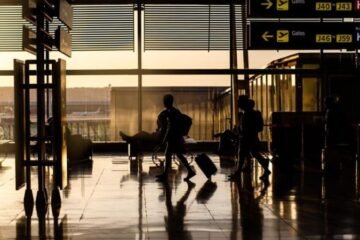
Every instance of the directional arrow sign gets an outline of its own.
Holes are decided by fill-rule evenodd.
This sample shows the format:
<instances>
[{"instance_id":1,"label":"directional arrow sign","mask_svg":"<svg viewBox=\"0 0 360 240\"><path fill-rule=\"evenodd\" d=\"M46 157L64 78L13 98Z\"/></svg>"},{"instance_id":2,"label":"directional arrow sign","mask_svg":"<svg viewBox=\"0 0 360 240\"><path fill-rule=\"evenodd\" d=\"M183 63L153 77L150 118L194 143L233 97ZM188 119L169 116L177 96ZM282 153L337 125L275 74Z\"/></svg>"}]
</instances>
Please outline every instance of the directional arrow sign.
<instances>
[{"instance_id":1,"label":"directional arrow sign","mask_svg":"<svg viewBox=\"0 0 360 240\"><path fill-rule=\"evenodd\" d=\"M328 22L324 23L316 22L307 22L303 23L297 22L251 22L249 30L250 36L248 48L253 50L280 49L286 50L303 49L347 49L352 50L360 47L360 23L346 22Z\"/></svg>"},{"instance_id":2,"label":"directional arrow sign","mask_svg":"<svg viewBox=\"0 0 360 240\"><path fill-rule=\"evenodd\" d=\"M265 31L263 35L262 33L262 39L267 42L269 42L270 39L274 37L275 36L268 33L270 32L266 31Z\"/></svg>"},{"instance_id":3,"label":"directional arrow sign","mask_svg":"<svg viewBox=\"0 0 360 240\"><path fill-rule=\"evenodd\" d=\"M261 5L265 7L266 10L267 8L267 10L271 8L273 4L271 0L266 0L263 2L261 2Z\"/></svg>"},{"instance_id":4,"label":"directional arrow sign","mask_svg":"<svg viewBox=\"0 0 360 240\"><path fill-rule=\"evenodd\" d=\"M360 18L360 0L247 0L248 8L248 17L251 18Z\"/></svg>"}]
</instances>

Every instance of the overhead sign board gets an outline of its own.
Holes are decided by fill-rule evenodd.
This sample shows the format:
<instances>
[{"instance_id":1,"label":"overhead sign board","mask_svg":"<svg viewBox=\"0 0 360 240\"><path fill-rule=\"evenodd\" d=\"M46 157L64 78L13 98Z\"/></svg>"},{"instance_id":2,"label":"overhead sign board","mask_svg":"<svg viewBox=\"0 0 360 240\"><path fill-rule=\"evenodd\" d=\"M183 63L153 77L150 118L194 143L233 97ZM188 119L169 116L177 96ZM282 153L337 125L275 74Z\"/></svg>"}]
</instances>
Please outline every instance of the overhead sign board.
<instances>
[{"instance_id":1,"label":"overhead sign board","mask_svg":"<svg viewBox=\"0 0 360 240\"><path fill-rule=\"evenodd\" d=\"M69 57L71 57L72 47L72 38L71 34L64 30L63 28L59 27L58 28L55 33L55 44L59 51Z\"/></svg>"},{"instance_id":2,"label":"overhead sign board","mask_svg":"<svg viewBox=\"0 0 360 240\"><path fill-rule=\"evenodd\" d=\"M360 17L360 0L248 0L248 17L251 18L356 18Z\"/></svg>"},{"instance_id":3,"label":"overhead sign board","mask_svg":"<svg viewBox=\"0 0 360 240\"><path fill-rule=\"evenodd\" d=\"M26 157L26 150L25 132L26 127L25 120L25 101L24 92L22 87L25 81L25 67L24 62L14 59L14 92L15 90L14 99L14 115L14 129L15 151L15 178L16 190L18 190L25 185L25 177L24 164Z\"/></svg>"},{"instance_id":4,"label":"overhead sign board","mask_svg":"<svg viewBox=\"0 0 360 240\"><path fill-rule=\"evenodd\" d=\"M36 5L36 0L23 0L22 9L22 15L23 19L25 19L30 22L36 25L36 9L37 3Z\"/></svg>"},{"instance_id":5,"label":"overhead sign board","mask_svg":"<svg viewBox=\"0 0 360 240\"><path fill-rule=\"evenodd\" d=\"M57 0L56 5L55 12L56 10L56 15L62 23L63 22L71 31L72 27L73 13L73 9L71 5L66 1L68 0Z\"/></svg>"},{"instance_id":6,"label":"overhead sign board","mask_svg":"<svg viewBox=\"0 0 360 240\"><path fill-rule=\"evenodd\" d=\"M38 0L23 0L22 3L22 17L30 22L35 25L36 25L36 13ZM44 7L42 11L43 15L50 21L52 21L53 17L53 13L54 9L53 8L52 1L50 0L40 0L38 1L45 5L43 5Z\"/></svg>"},{"instance_id":7,"label":"overhead sign board","mask_svg":"<svg viewBox=\"0 0 360 240\"><path fill-rule=\"evenodd\" d=\"M23 50L33 54L36 54L36 48L37 50L36 43L36 32L32 30L27 27L23 26L23 31L22 46Z\"/></svg>"},{"instance_id":8,"label":"overhead sign board","mask_svg":"<svg viewBox=\"0 0 360 240\"><path fill-rule=\"evenodd\" d=\"M300 23L288 22L251 22L249 29L249 49L258 50L268 50L272 49L291 50L332 49L356 49L360 47L360 23L345 22L333 22L329 23L311 22Z\"/></svg>"},{"instance_id":9,"label":"overhead sign board","mask_svg":"<svg viewBox=\"0 0 360 240\"><path fill-rule=\"evenodd\" d=\"M35 31L25 26L23 26L23 33L22 44L23 50L33 54L36 54L37 48L37 35ZM40 32L43 34L43 41L42 43L45 48L49 50L52 50L53 40L52 41L52 36L44 31Z\"/></svg>"}]
</instances>

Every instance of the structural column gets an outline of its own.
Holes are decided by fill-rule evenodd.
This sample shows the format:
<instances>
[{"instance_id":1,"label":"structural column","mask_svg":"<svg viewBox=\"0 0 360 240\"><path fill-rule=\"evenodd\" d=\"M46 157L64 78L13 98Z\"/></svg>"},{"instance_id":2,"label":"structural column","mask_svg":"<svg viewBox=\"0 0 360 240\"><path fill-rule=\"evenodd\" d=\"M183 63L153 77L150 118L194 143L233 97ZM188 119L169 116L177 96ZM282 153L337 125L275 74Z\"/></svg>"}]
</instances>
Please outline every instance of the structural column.
<instances>
[{"instance_id":1,"label":"structural column","mask_svg":"<svg viewBox=\"0 0 360 240\"><path fill-rule=\"evenodd\" d=\"M242 22L242 27L243 33L242 31L243 37L243 64L244 69L249 69L249 61L248 48L248 44L249 38L247 28L247 22L246 1L243 1L242 5L241 3ZM249 85L249 74L245 72L243 82L244 83L242 86L245 91L245 94L249 96L250 96Z\"/></svg>"},{"instance_id":2,"label":"structural column","mask_svg":"<svg viewBox=\"0 0 360 240\"><path fill-rule=\"evenodd\" d=\"M142 68L142 7L141 0L139 0L137 4L137 41L138 61L138 132L142 131L142 92L143 94L142 87L142 72L141 74Z\"/></svg>"},{"instance_id":3,"label":"structural column","mask_svg":"<svg viewBox=\"0 0 360 240\"><path fill-rule=\"evenodd\" d=\"M235 5L233 0L230 3L230 69L232 70L236 70L237 68L237 53L236 32L236 18ZM238 105L237 101L238 97L238 77L237 73L232 73L231 76L231 128L236 125L238 124Z\"/></svg>"},{"instance_id":4,"label":"structural column","mask_svg":"<svg viewBox=\"0 0 360 240\"><path fill-rule=\"evenodd\" d=\"M37 136L38 158L38 190L36 200L36 206L39 214L44 214L46 211L47 199L47 195L46 190L44 184L44 167L43 163L45 160L45 101L44 78L45 75L44 70L44 65L45 61L44 56L45 47L44 49L45 35L44 30L45 22L44 9L45 7L43 2L38 1L37 14L37 23L36 27L37 41L37 49L36 56L37 62L36 66L37 82Z\"/></svg>"}]
</instances>

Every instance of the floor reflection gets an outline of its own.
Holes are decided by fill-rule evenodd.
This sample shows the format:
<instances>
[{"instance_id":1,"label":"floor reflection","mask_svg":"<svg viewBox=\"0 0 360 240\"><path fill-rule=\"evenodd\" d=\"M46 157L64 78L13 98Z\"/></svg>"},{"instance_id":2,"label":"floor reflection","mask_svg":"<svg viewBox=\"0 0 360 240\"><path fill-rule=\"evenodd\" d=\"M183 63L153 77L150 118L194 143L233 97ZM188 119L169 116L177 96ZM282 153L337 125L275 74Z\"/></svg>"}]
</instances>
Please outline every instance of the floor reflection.
<instances>
[{"instance_id":1,"label":"floor reflection","mask_svg":"<svg viewBox=\"0 0 360 240\"><path fill-rule=\"evenodd\" d=\"M184 193L182 197L173 205L172 192L172 188L175 186L171 186L171 182L164 182L162 183L164 187L165 193L165 203L167 211L167 216L164 217L165 224L168 235L168 239L175 240L190 240L192 239L190 231L187 230L184 222L184 218L186 214L186 206L185 202L187 201L192 190L196 185L190 181L186 181L187 189Z\"/></svg>"},{"instance_id":2,"label":"floor reflection","mask_svg":"<svg viewBox=\"0 0 360 240\"><path fill-rule=\"evenodd\" d=\"M215 182L210 181L212 180L207 180L199 190L197 193L196 198L197 202L202 204L206 204L208 201L214 194L217 188L217 183Z\"/></svg>"},{"instance_id":3,"label":"floor reflection","mask_svg":"<svg viewBox=\"0 0 360 240\"><path fill-rule=\"evenodd\" d=\"M34 239L35 236L39 239L46 239L65 240L69 239L67 232L67 214L61 219L55 218L51 220L47 218L41 218L33 219L30 217L24 217L26 216L21 217L16 220L16 235L15 240L27 240ZM51 226L50 222L53 222L53 225Z\"/></svg>"},{"instance_id":4,"label":"floor reflection","mask_svg":"<svg viewBox=\"0 0 360 240\"><path fill-rule=\"evenodd\" d=\"M210 156L220 170L209 182L194 162L193 166L197 174L190 182L182 181L187 172L174 163L169 182L161 183L155 181L155 175L162 173L162 166L155 165L150 156L141 159L129 161L126 156L106 155L95 155L93 163L72 166L69 175L69 187L61 192L62 202L59 218L54 218L50 206L45 218L39 219L34 209L32 218L24 218L23 200L24 190L14 191L14 163L11 157L2 163L0 170L0 196L2 196L0 207L0 239L136 239L157 240L176 239L191 240L225 239L230 240L255 239L360 239L359 162L352 162L345 166L337 176L324 175L306 164L304 173L295 168L279 168L274 160L269 181L259 181L262 171L255 161L250 172L244 173L238 182L229 182L226 177L233 169L215 155ZM33 169L32 183L37 186L36 169ZM50 179L48 187L51 191L51 169L46 176ZM234 163L231 159L227 159L226 163ZM322 189L326 190L323 200Z\"/></svg>"},{"instance_id":5,"label":"floor reflection","mask_svg":"<svg viewBox=\"0 0 360 240\"><path fill-rule=\"evenodd\" d=\"M241 239L252 239L256 240L259 239L263 239L263 223L264 219L263 210L263 206L260 206L260 202L264 197L270 185L269 179L266 179L260 183L260 189L255 189L254 183L254 179L251 173L246 173L241 176L239 181L235 183L238 196L234 201L238 199L240 208L236 207L234 214L239 212L240 223L239 223L238 216L234 216L232 225L234 229L232 231L231 240L239 239L240 236L237 235L238 231L237 223L240 224L241 234ZM236 206L236 203L233 203L233 206Z\"/></svg>"}]
</instances>

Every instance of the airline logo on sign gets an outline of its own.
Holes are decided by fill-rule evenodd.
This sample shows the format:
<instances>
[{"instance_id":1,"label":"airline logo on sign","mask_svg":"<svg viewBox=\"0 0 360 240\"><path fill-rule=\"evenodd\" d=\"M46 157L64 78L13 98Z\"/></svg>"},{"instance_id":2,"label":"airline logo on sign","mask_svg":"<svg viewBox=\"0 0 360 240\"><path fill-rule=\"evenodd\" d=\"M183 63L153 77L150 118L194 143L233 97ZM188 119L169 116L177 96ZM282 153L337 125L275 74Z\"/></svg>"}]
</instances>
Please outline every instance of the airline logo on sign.
<instances>
[{"instance_id":1,"label":"airline logo on sign","mask_svg":"<svg viewBox=\"0 0 360 240\"><path fill-rule=\"evenodd\" d=\"M280 11L288 11L289 9L289 0L277 0L276 7L277 10Z\"/></svg>"},{"instance_id":2,"label":"airline logo on sign","mask_svg":"<svg viewBox=\"0 0 360 240\"><path fill-rule=\"evenodd\" d=\"M277 36L276 41L279 43L288 43L289 41L289 31L287 30L277 30L277 34L276 34Z\"/></svg>"}]
</instances>

